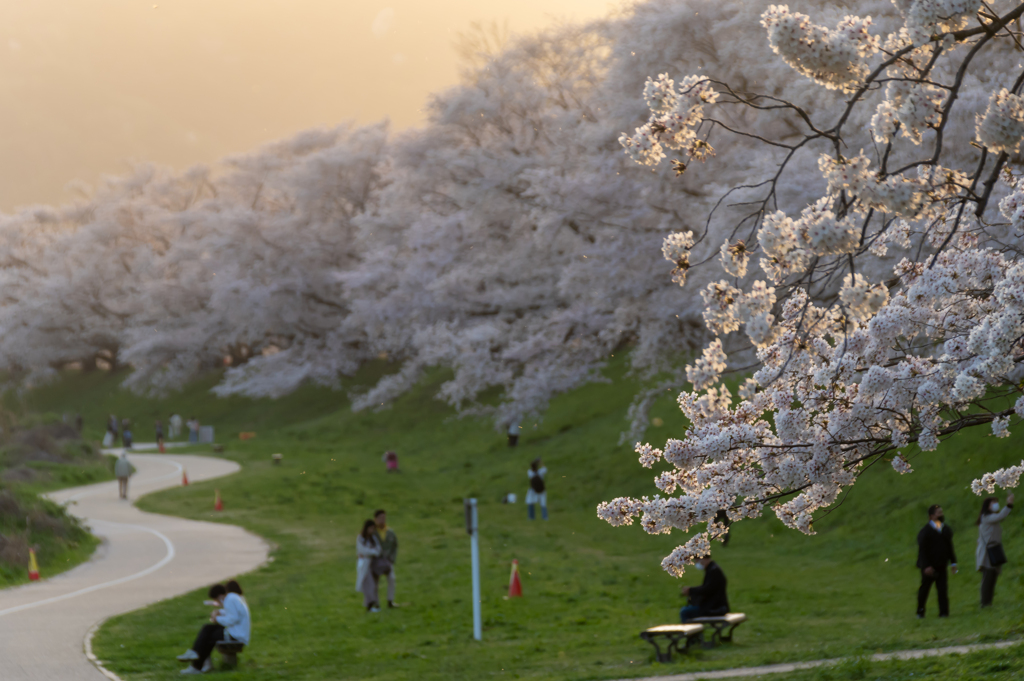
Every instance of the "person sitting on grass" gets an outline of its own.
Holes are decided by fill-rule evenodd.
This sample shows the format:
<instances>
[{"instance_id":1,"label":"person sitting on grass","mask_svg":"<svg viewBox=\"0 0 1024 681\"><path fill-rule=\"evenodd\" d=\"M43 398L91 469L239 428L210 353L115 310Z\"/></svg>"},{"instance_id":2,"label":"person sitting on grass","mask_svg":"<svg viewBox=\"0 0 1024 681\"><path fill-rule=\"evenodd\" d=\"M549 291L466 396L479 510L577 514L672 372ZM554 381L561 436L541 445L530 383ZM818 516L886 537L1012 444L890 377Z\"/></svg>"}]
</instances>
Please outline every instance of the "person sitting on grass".
<instances>
[{"instance_id":1,"label":"person sitting on grass","mask_svg":"<svg viewBox=\"0 0 1024 681\"><path fill-rule=\"evenodd\" d=\"M215 585L209 591L210 599L223 603L222 608L211 613L211 624L204 625L198 634L192 648L177 658L182 661L190 661L191 665L180 672L187 675L204 673L212 670L211 655L217 643L226 640L248 644L250 637L250 613L241 588L237 581L231 580L225 586Z\"/></svg>"},{"instance_id":2,"label":"person sitting on grass","mask_svg":"<svg viewBox=\"0 0 1024 681\"><path fill-rule=\"evenodd\" d=\"M695 568L704 571L704 579L702 585L698 587L682 586L681 593L689 599L688 605L679 610L682 624L699 617L713 617L727 614L730 609L726 592L727 580L723 571L708 555L695 563Z\"/></svg>"}]
</instances>

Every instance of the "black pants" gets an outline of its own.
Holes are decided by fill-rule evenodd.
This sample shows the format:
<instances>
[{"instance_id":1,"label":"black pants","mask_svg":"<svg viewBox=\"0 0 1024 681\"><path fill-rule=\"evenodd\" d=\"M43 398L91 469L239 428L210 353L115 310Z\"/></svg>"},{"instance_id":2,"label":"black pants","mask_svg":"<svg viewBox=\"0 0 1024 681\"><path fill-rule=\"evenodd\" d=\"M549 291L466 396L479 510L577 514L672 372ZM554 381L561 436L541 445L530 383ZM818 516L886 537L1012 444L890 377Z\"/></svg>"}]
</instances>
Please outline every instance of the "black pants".
<instances>
[{"instance_id":1,"label":"black pants","mask_svg":"<svg viewBox=\"0 0 1024 681\"><path fill-rule=\"evenodd\" d=\"M1000 571L996 568L982 568L981 597L981 606L985 607L992 604L996 582Z\"/></svg>"},{"instance_id":2,"label":"black pants","mask_svg":"<svg viewBox=\"0 0 1024 681\"><path fill-rule=\"evenodd\" d=\"M937 590L939 606L939 617L949 616L948 583L948 575L945 568L935 569L931 576L926 574L922 568L921 573L922 577L920 587L918 593L918 603L917 614L924 617L926 604L932 583L934 582Z\"/></svg>"},{"instance_id":3,"label":"black pants","mask_svg":"<svg viewBox=\"0 0 1024 681\"><path fill-rule=\"evenodd\" d=\"M225 639L225 628L218 624L211 623L203 626L200 630L191 649L198 654L198 659L192 661L192 666L201 670L206 660L212 653L217 642Z\"/></svg>"},{"instance_id":4,"label":"black pants","mask_svg":"<svg viewBox=\"0 0 1024 681\"><path fill-rule=\"evenodd\" d=\"M508 434L508 446L513 447L517 446L518 438L518 434Z\"/></svg>"}]
</instances>

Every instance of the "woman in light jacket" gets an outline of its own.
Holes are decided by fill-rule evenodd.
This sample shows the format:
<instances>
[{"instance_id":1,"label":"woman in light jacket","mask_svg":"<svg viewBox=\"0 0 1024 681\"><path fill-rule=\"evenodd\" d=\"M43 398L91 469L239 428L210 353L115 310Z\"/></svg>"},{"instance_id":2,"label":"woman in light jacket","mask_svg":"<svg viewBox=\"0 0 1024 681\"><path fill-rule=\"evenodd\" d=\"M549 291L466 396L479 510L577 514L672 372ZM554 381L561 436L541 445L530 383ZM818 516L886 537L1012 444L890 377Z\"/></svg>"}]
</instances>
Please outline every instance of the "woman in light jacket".
<instances>
[{"instance_id":1,"label":"woman in light jacket","mask_svg":"<svg viewBox=\"0 0 1024 681\"><path fill-rule=\"evenodd\" d=\"M369 519L364 522L362 530L357 537L357 574L355 590L364 593L364 605L369 612L379 612L377 586L377 581L371 568L373 559L381 555L381 545L376 532L375 520Z\"/></svg>"},{"instance_id":2,"label":"woman in light jacket","mask_svg":"<svg viewBox=\"0 0 1024 681\"><path fill-rule=\"evenodd\" d=\"M989 560L988 547L1002 544L1002 533L1001 522L1007 518L1014 504L1014 494L1009 494L1005 508L1000 509L997 497L988 497L983 502L981 512L977 521L979 532L976 553L976 566L978 571L982 572L981 593L981 607L988 607L992 603L996 581L1001 571L1001 566L993 566Z\"/></svg>"}]
</instances>

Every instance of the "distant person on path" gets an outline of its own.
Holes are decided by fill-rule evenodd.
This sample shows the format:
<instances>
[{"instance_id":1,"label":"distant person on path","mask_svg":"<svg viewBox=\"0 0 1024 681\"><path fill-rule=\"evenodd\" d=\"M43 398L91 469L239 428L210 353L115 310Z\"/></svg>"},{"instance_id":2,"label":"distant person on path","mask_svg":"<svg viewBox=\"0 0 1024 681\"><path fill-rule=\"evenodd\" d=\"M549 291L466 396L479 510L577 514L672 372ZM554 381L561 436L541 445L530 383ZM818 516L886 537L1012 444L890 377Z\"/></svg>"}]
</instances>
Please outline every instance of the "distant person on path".
<instances>
[{"instance_id":1,"label":"distant person on path","mask_svg":"<svg viewBox=\"0 0 1024 681\"><path fill-rule=\"evenodd\" d=\"M128 418L121 419L121 428L122 440L123 444L126 433L130 438L130 431L131 423ZM124 444L125 447L129 446L128 444Z\"/></svg>"},{"instance_id":2,"label":"distant person on path","mask_svg":"<svg viewBox=\"0 0 1024 681\"><path fill-rule=\"evenodd\" d=\"M953 531L945 522L943 509L937 504L928 508L929 521L919 532L917 539L919 550L917 566L921 571L921 583L918 594L917 618L924 618L926 603L932 583L935 583L938 596L940 617L948 617L949 612L947 564L951 564L953 575L958 571L956 557L952 539Z\"/></svg>"},{"instance_id":3,"label":"distant person on path","mask_svg":"<svg viewBox=\"0 0 1024 681\"><path fill-rule=\"evenodd\" d=\"M727 596L727 578L718 564L713 561L709 555L696 561L694 568L704 571L704 577L702 585L698 587L682 586L681 593L689 599L688 605L680 610L681 623L685 623L695 618L720 616L729 612L730 608Z\"/></svg>"},{"instance_id":4,"label":"distant person on path","mask_svg":"<svg viewBox=\"0 0 1024 681\"><path fill-rule=\"evenodd\" d=\"M362 592L364 596L364 606L368 612L379 612L378 593L377 583L380 575L374 576L373 561L381 556L382 550L379 538L376 532L376 524L374 520L367 519L357 539L357 567L356 590Z\"/></svg>"},{"instance_id":5,"label":"distant person on path","mask_svg":"<svg viewBox=\"0 0 1024 681\"><path fill-rule=\"evenodd\" d=\"M158 420L155 423L155 431L156 441L158 449L161 453L164 452L164 430L162 421Z\"/></svg>"},{"instance_id":6,"label":"distant person on path","mask_svg":"<svg viewBox=\"0 0 1024 681\"><path fill-rule=\"evenodd\" d=\"M542 466L541 458L537 458L531 463L531 467L528 471L529 487L525 499L528 510L528 516L530 520L535 520L535 504L539 503L543 520L548 520L548 515L546 499L546 488L544 478L547 471L546 467Z\"/></svg>"},{"instance_id":7,"label":"distant person on path","mask_svg":"<svg viewBox=\"0 0 1024 681\"><path fill-rule=\"evenodd\" d=\"M184 674L199 674L212 670L211 655L217 642L224 640L236 641L247 645L250 639L251 623L249 608L244 598L242 589L236 580L231 580L224 587L227 593L223 598L223 608L211 612L211 624L204 625L199 632L191 649L177 659L184 661L191 661L191 665L180 673ZM211 588L211 598L213 598L213 588Z\"/></svg>"},{"instance_id":8,"label":"distant person on path","mask_svg":"<svg viewBox=\"0 0 1024 681\"><path fill-rule=\"evenodd\" d=\"M507 431L508 439L508 447L516 447L518 442L520 427L519 422L512 422L509 426Z\"/></svg>"},{"instance_id":9,"label":"distant person on path","mask_svg":"<svg viewBox=\"0 0 1024 681\"><path fill-rule=\"evenodd\" d=\"M107 427L107 431L104 437L103 446L107 448L113 447L118 438L118 422L115 415L111 414L108 416Z\"/></svg>"},{"instance_id":10,"label":"distant person on path","mask_svg":"<svg viewBox=\"0 0 1024 681\"><path fill-rule=\"evenodd\" d=\"M382 461L386 464L386 470L388 473L399 472L398 456L396 452L392 451L386 451L382 457Z\"/></svg>"},{"instance_id":11,"label":"distant person on path","mask_svg":"<svg viewBox=\"0 0 1024 681\"><path fill-rule=\"evenodd\" d=\"M122 432L122 438L123 446L127 449L131 449L133 445L133 434L126 419Z\"/></svg>"},{"instance_id":12,"label":"distant person on path","mask_svg":"<svg viewBox=\"0 0 1024 681\"><path fill-rule=\"evenodd\" d=\"M115 463L114 470L115 476L118 480L119 492L119 498L124 499L128 499L128 486L129 478L132 473L132 467L127 457L127 453L123 451Z\"/></svg>"},{"instance_id":13,"label":"distant person on path","mask_svg":"<svg viewBox=\"0 0 1024 681\"><path fill-rule=\"evenodd\" d=\"M169 435L171 439L175 439L181 435L182 425L182 418L179 414L175 413L169 417Z\"/></svg>"},{"instance_id":14,"label":"distant person on path","mask_svg":"<svg viewBox=\"0 0 1024 681\"><path fill-rule=\"evenodd\" d=\"M199 420L192 416L187 422L186 424L189 430L189 443L198 443L200 424Z\"/></svg>"},{"instance_id":15,"label":"distant person on path","mask_svg":"<svg viewBox=\"0 0 1024 681\"><path fill-rule=\"evenodd\" d=\"M1008 494L1006 507L1000 508L997 497L988 497L983 502L980 515L976 523L978 527L978 541L976 551L976 570L983 573L980 591L981 608L987 607L992 604L996 582L1001 570L1001 565L1007 561L1002 546L1002 531L1001 524L1008 516L1013 507L1015 498L1013 494Z\"/></svg>"},{"instance_id":16,"label":"distant person on path","mask_svg":"<svg viewBox=\"0 0 1024 681\"><path fill-rule=\"evenodd\" d=\"M387 573L388 583L387 594L388 608L397 608L394 601L395 595L395 565L397 558L398 542L396 534L388 527L385 509L378 509L374 514L376 529L381 546L381 558L387 560L389 569Z\"/></svg>"}]
</instances>

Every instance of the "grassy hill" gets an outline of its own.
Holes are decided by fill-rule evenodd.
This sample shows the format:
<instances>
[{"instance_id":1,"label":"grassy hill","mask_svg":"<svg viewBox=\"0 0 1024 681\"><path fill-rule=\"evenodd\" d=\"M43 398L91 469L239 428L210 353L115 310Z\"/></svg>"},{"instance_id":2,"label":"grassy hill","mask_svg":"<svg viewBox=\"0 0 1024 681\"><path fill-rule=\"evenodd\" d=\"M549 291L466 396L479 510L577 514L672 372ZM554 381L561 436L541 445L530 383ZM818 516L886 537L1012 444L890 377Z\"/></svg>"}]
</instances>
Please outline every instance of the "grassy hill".
<instances>
[{"instance_id":1,"label":"grassy hill","mask_svg":"<svg viewBox=\"0 0 1024 681\"><path fill-rule=\"evenodd\" d=\"M112 477L112 462L100 454L96 446L80 438L74 427L61 422L59 416L44 414L20 414L3 409L0 430L0 588L28 582L29 549L34 548L43 577L51 577L88 559L98 543L64 508L38 497L40 493L64 487L92 483Z\"/></svg>"},{"instance_id":2,"label":"grassy hill","mask_svg":"<svg viewBox=\"0 0 1024 681\"><path fill-rule=\"evenodd\" d=\"M653 473L638 466L630 447L616 445L633 388L613 365L610 383L589 386L556 400L543 423L525 424L519 447L511 450L486 422L457 419L431 395L438 376L382 413L351 413L341 394L311 387L283 400L214 399L208 392L212 378L166 400L143 400L119 391L116 375L77 374L27 395L24 407L42 411L81 410L88 429L100 433L107 412L135 419L137 441L150 439L141 423L176 411L214 425L229 457L244 466L237 476L151 495L139 503L146 510L243 525L277 545L272 563L241 579L254 615L253 641L233 677L250 679L610 679L996 640L1019 634L1024 540L1016 513L1003 526L1010 563L1000 580L994 607L982 613L977 606L979 577L973 570L974 524L980 501L967 487L975 475L1020 460L1019 433L1004 441L976 432L945 443L938 452L910 456L917 473L901 477L885 465L870 470L835 511L820 518L812 538L785 529L772 517L735 526L730 546L714 551L729 578L732 607L750 615L731 645L699 652L667 666L652 662L652 648L636 636L646 626L677 621L680 584L699 582L698 573L677 581L660 570L659 560L684 539L681 535L649 537L637 527L614 529L595 518L595 504L622 494L654 494ZM180 666L173 658L187 647L208 613L199 591L107 622L94 642L96 653L125 679L163 679ZM952 618L939 621L933 599L927 620L914 618L917 581L915 536L932 502L944 505L964 570L951 580ZM400 540L397 610L366 614L354 589L356 532L377 506L385 508ZM463 527L462 500L469 495L480 499L484 634L481 644L471 639L469 541ZM550 522L528 521L523 503L528 462L540 455L548 467ZM668 395L653 411L665 424L646 433L655 444L682 432L683 419ZM1024 667L1011 651L1011 663L968 662L994 678L1019 678ZM510 562L519 559L525 598L505 601ZM882 678L902 678L930 663L892 663ZM386 448L399 452L402 473L389 476L379 458ZM804 678L875 678L850 669L807 673ZM215 485L227 505L222 514L212 511ZM498 501L505 492L517 492L521 503L507 506ZM238 442L238 431L256 431L256 439ZM275 451L285 455L279 467L270 462Z\"/></svg>"}]
</instances>

